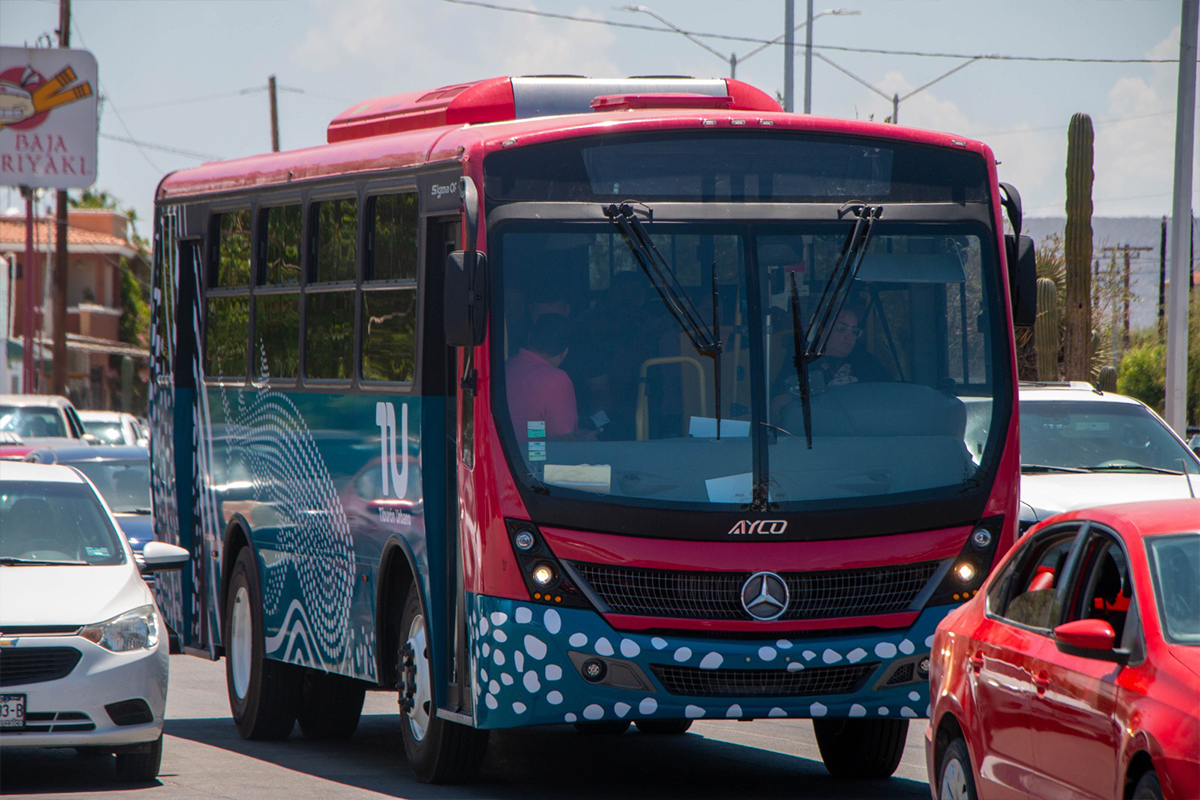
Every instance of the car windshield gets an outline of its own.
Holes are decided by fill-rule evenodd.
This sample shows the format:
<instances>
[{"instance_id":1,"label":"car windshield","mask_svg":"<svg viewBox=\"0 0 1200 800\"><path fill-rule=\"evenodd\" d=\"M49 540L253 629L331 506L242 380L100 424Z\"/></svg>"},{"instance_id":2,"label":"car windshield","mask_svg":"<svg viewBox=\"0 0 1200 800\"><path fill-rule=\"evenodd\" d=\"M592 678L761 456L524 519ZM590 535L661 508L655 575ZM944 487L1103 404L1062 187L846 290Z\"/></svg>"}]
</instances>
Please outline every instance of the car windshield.
<instances>
[{"instance_id":1,"label":"car windshield","mask_svg":"<svg viewBox=\"0 0 1200 800\"><path fill-rule=\"evenodd\" d=\"M1003 330L985 228L971 224L878 222L842 304L826 305L824 345L808 350L805 339L823 326L820 311L831 277L837 280L853 218L835 222L728 222L672 221L657 214L642 223L664 266L653 280L616 222L507 222L488 241L497 281L493 327L496 415L519 478L537 492L584 491L609 501L747 505L753 495L775 504L836 501L853 506L886 495L959 491L977 481L998 447L996 387L1005 385ZM796 341L810 356L806 371L796 369ZM720 342L720 354L704 353L710 342ZM806 404L799 385L805 378L810 393Z\"/></svg>"},{"instance_id":2,"label":"car windshield","mask_svg":"<svg viewBox=\"0 0 1200 800\"><path fill-rule=\"evenodd\" d=\"M61 413L55 407L23 406L0 406L0 431L11 431L25 438L58 437L68 436Z\"/></svg>"},{"instance_id":3,"label":"car windshield","mask_svg":"<svg viewBox=\"0 0 1200 800\"><path fill-rule=\"evenodd\" d=\"M1020 402L1021 459L1024 469L1047 467L1096 471L1133 471L1142 470L1198 473L1200 465L1195 456L1172 435L1165 425L1143 406L1129 403L1079 400L1056 400L1052 401L1024 401Z\"/></svg>"},{"instance_id":4,"label":"car windshield","mask_svg":"<svg viewBox=\"0 0 1200 800\"><path fill-rule=\"evenodd\" d=\"M1151 577L1164 635L1170 642L1195 646L1200 645L1200 533L1149 537L1146 541L1151 563Z\"/></svg>"},{"instance_id":5,"label":"car windshield","mask_svg":"<svg viewBox=\"0 0 1200 800\"><path fill-rule=\"evenodd\" d=\"M151 507L149 465L148 459L130 460L72 461L71 466L78 468L92 481L114 513L150 513Z\"/></svg>"},{"instance_id":6,"label":"car windshield","mask_svg":"<svg viewBox=\"0 0 1200 800\"><path fill-rule=\"evenodd\" d=\"M83 483L0 481L0 564L11 564L51 562L87 565L112 565L125 563L125 556L116 531L92 489Z\"/></svg>"},{"instance_id":7,"label":"car windshield","mask_svg":"<svg viewBox=\"0 0 1200 800\"><path fill-rule=\"evenodd\" d=\"M83 424L86 432L95 436L104 444L135 444L127 440L123 426L120 421L97 421L84 419Z\"/></svg>"}]
</instances>

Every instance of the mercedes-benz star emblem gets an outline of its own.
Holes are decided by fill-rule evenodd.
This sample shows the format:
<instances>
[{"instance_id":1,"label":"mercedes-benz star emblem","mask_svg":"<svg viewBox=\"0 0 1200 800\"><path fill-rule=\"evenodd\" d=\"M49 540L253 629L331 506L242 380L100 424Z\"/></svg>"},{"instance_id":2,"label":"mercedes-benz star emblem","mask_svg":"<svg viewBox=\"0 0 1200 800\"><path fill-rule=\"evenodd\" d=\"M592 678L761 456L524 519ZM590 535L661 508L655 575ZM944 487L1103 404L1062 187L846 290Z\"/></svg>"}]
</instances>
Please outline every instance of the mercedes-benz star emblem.
<instances>
[{"instance_id":1,"label":"mercedes-benz star emblem","mask_svg":"<svg viewBox=\"0 0 1200 800\"><path fill-rule=\"evenodd\" d=\"M744 609L752 618L762 621L776 620L786 611L789 600L789 592L786 582L778 575L771 572L758 572L748 577L741 590L741 602Z\"/></svg>"}]
</instances>

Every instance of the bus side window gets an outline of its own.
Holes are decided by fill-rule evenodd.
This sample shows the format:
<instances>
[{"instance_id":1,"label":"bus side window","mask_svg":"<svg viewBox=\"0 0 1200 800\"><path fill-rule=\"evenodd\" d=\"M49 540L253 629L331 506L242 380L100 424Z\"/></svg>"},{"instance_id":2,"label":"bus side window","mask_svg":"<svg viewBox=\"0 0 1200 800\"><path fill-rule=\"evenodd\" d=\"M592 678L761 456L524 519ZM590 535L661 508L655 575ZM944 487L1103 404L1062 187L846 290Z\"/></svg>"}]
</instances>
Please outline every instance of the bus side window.
<instances>
[{"instance_id":1,"label":"bus side window","mask_svg":"<svg viewBox=\"0 0 1200 800\"><path fill-rule=\"evenodd\" d=\"M211 224L215 240L209 265L207 309L205 340L206 374L211 377L242 379L247 375L247 346L249 342L251 238L250 211L245 209L215 215Z\"/></svg>"},{"instance_id":2,"label":"bus side window","mask_svg":"<svg viewBox=\"0 0 1200 800\"><path fill-rule=\"evenodd\" d=\"M417 195L411 192L373 197L369 199L368 236L370 251L367 261L362 294L362 334L361 367L363 380L411 383L415 375L417 290L417 262L418 218Z\"/></svg>"}]
</instances>

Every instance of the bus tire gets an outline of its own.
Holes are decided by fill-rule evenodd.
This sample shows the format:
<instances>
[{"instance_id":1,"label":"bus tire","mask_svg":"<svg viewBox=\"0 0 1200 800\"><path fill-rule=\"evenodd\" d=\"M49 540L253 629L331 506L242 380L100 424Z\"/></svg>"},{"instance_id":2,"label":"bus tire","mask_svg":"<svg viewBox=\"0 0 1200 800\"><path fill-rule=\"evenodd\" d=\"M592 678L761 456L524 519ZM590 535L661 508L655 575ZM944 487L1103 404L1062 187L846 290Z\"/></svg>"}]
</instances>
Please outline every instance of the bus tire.
<instances>
[{"instance_id":1,"label":"bus tire","mask_svg":"<svg viewBox=\"0 0 1200 800\"><path fill-rule=\"evenodd\" d=\"M365 698L366 683L343 676L311 670L305 670L302 694L297 721L305 738L321 740L348 740L357 728Z\"/></svg>"},{"instance_id":2,"label":"bus tire","mask_svg":"<svg viewBox=\"0 0 1200 800\"><path fill-rule=\"evenodd\" d=\"M1155 772L1152 770L1145 773L1138 782L1135 788L1132 796L1134 800L1162 800L1163 794L1160 783Z\"/></svg>"},{"instance_id":3,"label":"bus tire","mask_svg":"<svg viewBox=\"0 0 1200 800\"><path fill-rule=\"evenodd\" d=\"M261 604L261 596L254 556L249 548L243 548L238 555L230 575L225 608L225 652L227 689L232 717L242 738L250 740L282 740L289 736L294 725L303 675L299 667L266 659Z\"/></svg>"},{"instance_id":4,"label":"bus tire","mask_svg":"<svg viewBox=\"0 0 1200 800\"><path fill-rule=\"evenodd\" d=\"M639 732L654 735L679 735L688 731L692 725L693 719L647 719L635 721Z\"/></svg>"},{"instance_id":5,"label":"bus tire","mask_svg":"<svg viewBox=\"0 0 1200 800\"><path fill-rule=\"evenodd\" d=\"M403 610L400 632L398 667L399 702L403 745L410 768L421 783L448 784L469 782L477 776L486 752L489 732L437 717L433 693L428 644L428 629L415 580L410 586Z\"/></svg>"},{"instance_id":6,"label":"bus tire","mask_svg":"<svg viewBox=\"0 0 1200 800\"><path fill-rule=\"evenodd\" d=\"M824 765L831 775L838 778L881 779L890 777L898 766L902 757L908 729L908 719L813 719L815 734Z\"/></svg>"},{"instance_id":7,"label":"bus tire","mask_svg":"<svg viewBox=\"0 0 1200 800\"><path fill-rule=\"evenodd\" d=\"M632 723L627 720L609 720L607 721L585 722L575 722L574 726L579 733L591 735L619 735L625 733Z\"/></svg>"}]
</instances>

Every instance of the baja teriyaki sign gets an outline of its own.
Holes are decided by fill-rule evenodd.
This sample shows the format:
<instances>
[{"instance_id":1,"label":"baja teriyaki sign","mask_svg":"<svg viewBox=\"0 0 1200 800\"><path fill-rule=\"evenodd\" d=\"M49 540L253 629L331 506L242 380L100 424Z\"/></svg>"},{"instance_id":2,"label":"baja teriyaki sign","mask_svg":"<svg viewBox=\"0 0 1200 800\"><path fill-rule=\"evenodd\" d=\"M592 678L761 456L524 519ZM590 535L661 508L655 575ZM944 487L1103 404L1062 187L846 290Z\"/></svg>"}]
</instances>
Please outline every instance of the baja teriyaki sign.
<instances>
[{"instance_id":1,"label":"baja teriyaki sign","mask_svg":"<svg viewBox=\"0 0 1200 800\"><path fill-rule=\"evenodd\" d=\"M37 49L0 46L0 185L59 189L84 188L93 185L96 175L97 133L97 62L88 51L73 49Z\"/></svg>"}]
</instances>

